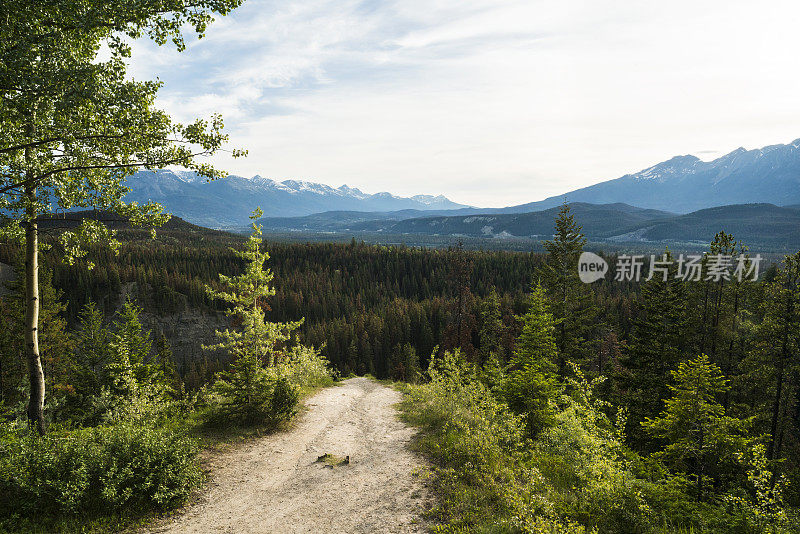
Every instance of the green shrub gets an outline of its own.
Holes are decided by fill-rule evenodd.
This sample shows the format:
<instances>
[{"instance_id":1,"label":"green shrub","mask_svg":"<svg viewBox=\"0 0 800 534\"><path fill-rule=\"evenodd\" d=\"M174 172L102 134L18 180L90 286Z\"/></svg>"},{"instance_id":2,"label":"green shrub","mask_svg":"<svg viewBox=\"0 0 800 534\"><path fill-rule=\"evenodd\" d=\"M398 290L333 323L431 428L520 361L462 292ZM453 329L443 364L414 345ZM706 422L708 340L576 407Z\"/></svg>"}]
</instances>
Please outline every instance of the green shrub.
<instances>
[{"instance_id":1,"label":"green shrub","mask_svg":"<svg viewBox=\"0 0 800 534\"><path fill-rule=\"evenodd\" d=\"M8 424L0 434L0 518L25 517L44 515L59 516L83 514L104 514L137 508L165 509L187 498L202 480L202 472L196 460L198 446L182 428L175 425L157 427L131 423L122 423L112 426L101 426L70 431L56 430L40 437L23 430L9 428Z\"/></svg>"},{"instance_id":2,"label":"green shrub","mask_svg":"<svg viewBox=\"0 0 800 534\"><path fill-rule=\"evenodd\" d=\"M299 388L293 384L285 377L280 377L274 381L270 402L270 417L276 422L288 420L296 413L296 408L299 402Z\"/></svg>"},{"instance_id":3,"label":"green shrub","mask_svg":"<svg viewBox=\"0 0 800 534\"><path fill-rule=\"evenodd\" d=\"M510 412L507 406L494 398L487 387L476 377L473 369L457 352L432 360L428 372L429 382L418 386L407 386L406 395L401 407L406 419L424 430L416 445L429 455L436 464L435 482L440 504L436 512L437 518L445 522L440 531L533 532L585 532L581 526L556 518L553 503L547 499L547 483L525 454L526 442L523 418Z\"/></svg>"},{"instance_id":4,"label":"green shrub","mask_svg":"<svg viewBox=\"0 0 800 534\"><path fill-rule=\"evenodd\" d=\"M432 359L426 384L405 386L405 397L401 407L405 419L422 429L415 445L430 457L434 464L434 484L440 502L433 515L444 524L435 527L438 532L528 532L535 533L590 532L603 533L732 532L751 534L758 532L796 532L796 518L783 510L780 493L782 481L775 487L769 485L770 474L757 454L750 461L751 495L731 496L721 503L698 502L691 492L691 481L682 475L671 475L657 459L640 457L621 443L624 413L614 425L605 414L607 406L592 393L599 381L587 382L574 367L577 379L569 380L569 395L562 395L552 425L532 441L526 439L524 418L510 412L508 406L491 393L479 373L456 352Z\"/></svg>"},{"instance_id":5,"label":"green shrub","mask_svg":"<svg viewBox=\"0 0 800 534\"><path fill-rule=\"evenodd\" d=\"M289 353L287 359L278 366L279 375L286 377L292 384L305 389L329 386L333 383L333 374L329 367L329 362L314 348L296 344Z\"/></svg>"},{"instance_id":6,"label":"green shrub","mask_svg":"<svg viewBox=\"0 0 800 534\"><path fill-rule=\"evenodd\" d=\"M294 415L299 401L301 389L319 387L329 385L333 382L326 360L314 349L296 345L285 360L274 366L268 367L257 357L250 355L242 355L233 362L230 370L219 373L218 378L203 396L206 406L205 421L210 425L228 424L232 421L244 425L276 424L289 419Z\"/></svg>"}]
</instances>

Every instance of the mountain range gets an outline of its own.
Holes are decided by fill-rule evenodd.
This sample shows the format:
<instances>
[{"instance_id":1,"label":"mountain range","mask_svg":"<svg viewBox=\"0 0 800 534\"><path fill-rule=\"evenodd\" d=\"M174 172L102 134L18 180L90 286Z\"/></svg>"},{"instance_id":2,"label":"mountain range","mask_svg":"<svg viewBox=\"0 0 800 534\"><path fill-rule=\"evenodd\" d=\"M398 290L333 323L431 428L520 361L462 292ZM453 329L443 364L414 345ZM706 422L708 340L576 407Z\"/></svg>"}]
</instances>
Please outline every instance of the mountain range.
<instances>
[{"instance_id":1,"label":"mountain range","mask_svg":"<svg viewBox=\"0 0 800 534\"><path fill-rule=\"evenodd\" d=\"M478 208L456 203L443 196L421 195L402 197L385 192L368 194L346 185L336 188L324 184L294 180L277 181L257 176L250 179L233 175L211 182L191 172L170 170L138 171L125 184L132 189L125 200L144 202L151 200L161 203L167 211L192 223L215 228L246 226L251 211L259 205L267 216L261 221L267 231L377 232L440 235L466 235L491 237L547 235L551 232L553 209L566 201L571 204L591 237L615 240L658 241L666 239L705 240L724 225L729 232L734 226L767 243L794 241L789 234L800 234L796 205L800 205L800 138L791 143L750 150L740 148L707 163L692 155L678 156L635 173L539 201L500 208Z\"/></svg>"},{"instance_id":2,"label":"mountain range","mask_svg":"<svg viewBox=\"0 0 800 534\"><path fill-rule=\"evenodd\" d=\"M259 176L248 179L240 176L230 175L223 179L210 181L192 172L162 169L138 171L125 182L131 190L124 199L143 203L152 200L163 205L168 212L196 224L211 227L243 226L249 223L248 215L259 205L265 213L274 216L292 217L333 210L388 211L412 209L420 211L457 209L467 207L453 202L443 196L417 195L410 197L402 197L383 192L368 194L345 185L338 188L312 182L293 180L277 181Z\"/></svg>"},{"instance_id":3,"label":"mountain range","mask_svg":"<svg viewBox=\"0 0 800 534\"><path fill-rule=\"evenodd\" d=\"M788 144L778 144L752 150L740 148L707 163L692 155L677 156L636 173L631 174L535 202L498 210L502 212L535 211L557 206L565 201L601 204L623 202L640 207L686 213L709 207L749 203L767 203L783 206L800 203L800 138Z\"/></svg>"}]
</instances>

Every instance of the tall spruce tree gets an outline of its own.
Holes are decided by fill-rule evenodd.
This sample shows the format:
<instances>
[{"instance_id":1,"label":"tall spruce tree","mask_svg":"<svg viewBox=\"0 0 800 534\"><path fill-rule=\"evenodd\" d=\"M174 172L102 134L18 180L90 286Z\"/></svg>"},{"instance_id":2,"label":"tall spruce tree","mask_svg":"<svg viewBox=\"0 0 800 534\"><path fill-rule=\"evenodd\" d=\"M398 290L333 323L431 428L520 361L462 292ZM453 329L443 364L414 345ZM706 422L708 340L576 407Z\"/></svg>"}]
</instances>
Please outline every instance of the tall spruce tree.
<instances>
[{"instance_id":1,"label":"tall spruce tree","mask_svg":"<svg viewBox=\"0 0 800 534\"><path fill-rule=\"evenodd\" d=\"M474 361L476 352L472 339L476 324L474 313L474 297L471 290L472 280L473 263L463 247L463 243L459 242L457 246L447 252L451 259L451 268L448 275L451 294L453 299L448 323L444 332L443 349L452 351L459 347L468 360Z\"/></svg>"},{"instance_id":2,"label":"tall spruce tree","mask_svg":"<svg viewBox=\"0 0 800 534\"><path fill-rule=\"evenodd\" d=\"M266 320L267 299L275 294L275 289L270 285L275 275L264 265L269 259L269 254L265 251L261 252L262 234L261 227L252 222L252 233L241 251L232 249L235 254L245 262L244 270L240 275L230 276L219 274L219 283L222 289L218 290L206 285L207 294L210 298L224 301L231 306L224 312L234 322L240 324L236 330L229 329L215 332L222 342L208 348L226 350L235 358L242 356L252 356L268 367L274 365L279 357L281 345L290 339L293 331L300 327L303 320L292 322L271 322ZM262 210L256 209L251 216L251 220L255 220L262 215Z\"/></svg>"},{"instance_id":3,"label":"tall spruce tree","mask_svg":"<svg viewBox=\"0 0 800 534\"><path fill-rule=\"evenodd\" d=\"M707 354L715 363L722 364L718 354L731 336L733 292L734 287L730 277L715 274L715 265L719 266L719 260L729 257L733 263L735 254L743 250L742 245L736 241L733 236L724 232L716 233L710 245L708 253L702 258L700 280L691 281L690 288L691 309L695 313L692 319L694 352Z\"/></svg>"},{"instance_id":4,"label":"tall spruce tree","mask_svg":"<svg viewBox=\"0 0 800 534\"><path fill-rule=\"evenodd\" d=\"M782 265L776 272L774 279L764 284L761 306L761 318L754 328L753 350L749 352L743 364L747 380L755 391L756 395L753 401L761 415L762 429L770 436L766 454L770 460L783 457L787 438L800 432L800 419L797 406L800 399L800 252L793 255L785 257Z\"/></svg>"},{"instance_id":5,"label":"tall spruce tree","mask_svg":"<svg viewBox=\"0 0 800 534\"><path fill-rule=\"evenodd\" d=\"M500 301L497 292L493 289L485 299L481 302L480 313L480 320L479 339L481 363L485 363L491 358L492 354L500 356L503 327L500 306Z\"/></svg>"},{"instance_id":6,"label":"tall spruce tree","mask_svg":"<svg viewBox=\"0 0 800 534\"><path fill-rule=\"evenodd\" d=\"M260 423L273 417L287 415L276 413L272 404L278 381L268 370L279 361L283 347L303 321L278 323L266 320L267 299L276 293L271 284L273 273L263 265L269 258L269 253L261 251L261 227L252 222L252 233L242 250L234 250L237 256L246 261L242 274L235 276L219 275L221 290L206 286L209 297L221 300L231 305L225 313L239 328L215 332L221 340L218 344L205 348L216 350L221 349L229 352L234 358L230 370L220 372L212 388L222 399L220 416L234 418L245 423ZM252 220L258 219L263 213L258 208L251 216ZM283 390L291 385L281 382ZM293 389L290 393L296 399L296 393Z\"/></svg>"},{"instance_id":7,"label":"tall spruce tree","mask_svg":"<svg viewBox=\"0 0 800 534\"><path fill-rule=\"evenodd\" d=\"M661 258L653 257L650 262L658 262L667 271L659 272L651 271L654 275L642 284L640 295L640 316L634 323L630 342L622 361L623 369L618 373L619 387L617 391L623 396L618 400L629 407L627 429L629 441L639 448L647 447L647 435L642 432L641 422L657 415L670 392L668 385L670 373L683 359L688 347L686 336L689 324L686 288L684 282L675 276L675 267L668 249Z\"/></svg>"},{"instance_id":8,"label":"tall spruce tree","mask_svg":"<svg viewBox=\"0 0 800 534\"><path fill-rule=\"evenodd\" d=\"M555 340L558 351L558 371L563 378L567 371L567 361L573 361L580 364L586 364L590 358L592 349L591 344L600 325L597 324L598 312L591 299L591 294L587 285L580 281L578 269L578 261L586 242L581 226L577 224L568 204L565 203L561 208L555 222L555 233L552 241L545 241L544 245L548 253L545 263L540 272L540 277L546 289L552 313L555 319Z\"/></svg>"},{"instance_id":9,"label":"tall spruce tree","mask_svg":"<svg viewBox=\"0 0 800 534\"><path fill-rule=\"evenodd\" d=\"M549 308L545 292L541 285L535 284L529 298L529 310L522 318L522 332L511 360L504 388L504 393L509 406L518 413L524 414L528 432L534 436L553 423L555 404L563 389L558 379L557 371L558 351L555 340L555 323Z\"/></svg>"}]
</instances>

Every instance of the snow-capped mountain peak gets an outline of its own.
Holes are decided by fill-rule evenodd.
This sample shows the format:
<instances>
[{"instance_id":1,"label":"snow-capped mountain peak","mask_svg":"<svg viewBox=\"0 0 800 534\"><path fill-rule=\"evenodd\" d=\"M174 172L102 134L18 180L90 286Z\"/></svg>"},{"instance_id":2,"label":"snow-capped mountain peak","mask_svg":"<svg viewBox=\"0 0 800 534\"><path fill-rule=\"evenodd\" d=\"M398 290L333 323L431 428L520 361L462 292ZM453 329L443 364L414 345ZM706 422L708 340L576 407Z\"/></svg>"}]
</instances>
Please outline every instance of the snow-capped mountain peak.
<instances>
[{"instance_id":1,"label":"snow-capped mountain peak","mask_svg":"<svg viewBox=\"0 0 800 534\"><path fill-rule=\"evenodd\" d=\"M126 200L144 202L151 200L161 203L167 211L196 224L215 227L246 225L250 214L256 206L261 207L265 216L300 216L329 211L391 211L409 209L423 210L438 209L455 209L467 206L454 203L443 196L433 197L424 195L408 198L394 195L387 192L368 194L345 185L336 188L323 184L309 181L290 179L279 181L257 175L251 178L231 175L223 179L209 181L193 172L167 169L148 171L139 171L127 180L127 186L133 190L126 196Z\"/></svg>"}]
</instances>

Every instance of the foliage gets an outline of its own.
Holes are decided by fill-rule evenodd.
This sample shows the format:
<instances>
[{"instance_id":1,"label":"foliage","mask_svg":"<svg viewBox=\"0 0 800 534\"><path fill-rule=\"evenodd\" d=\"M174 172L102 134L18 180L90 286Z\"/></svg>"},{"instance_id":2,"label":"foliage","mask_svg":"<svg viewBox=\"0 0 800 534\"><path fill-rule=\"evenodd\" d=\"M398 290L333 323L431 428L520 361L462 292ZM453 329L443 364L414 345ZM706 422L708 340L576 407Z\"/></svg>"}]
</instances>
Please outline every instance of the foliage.
<instances>
[{"instance_id":1,"label":"foliage","mask_svg":"<svg viewBox=\"0 0 800 534\"><path fill-rule=\"evenodd\" d=\"M562 377L567 375L567 361L583 362L589 358L592 329L596 327L597 309L593 304L586 284L580 282L578 270L578 261L586 242L581 226L577 224L568 204L565 203L561 208L555 222L555 230L553 240L543 242L547 252L546 261L539 271L541 282L547 291L550 300L551 310L556 321L555 339L559 354L558 371Z\"/></svg>"},{"instance_id":2,"label":"foliage","mask_svg":"<svg viewBox=\"0 0 800 534\"><path fill-rule=\"evenodd\" d=\"M241 329L217 331L217 335L224 340L208 349L226 349L234 358L230 370L219 373L211 389L213 410L209 414L212 421L232 420L244 424L276 423L292 416L299 398L297 388L272 368L278 359L276 353L279 345L289 340L292 331L299 327L302 321L291 323L273 323L265 320L266 299L276 293L270 285L274 275L263 266L269 257L267 253L260 251L261 233L260 227L252 224L253 232L241 251L236 254L247 262L243 273L236 276L219 275L221 284L226 290L207 289L210 296L224 301L232 305L225 314L241 323ZM256 219L262 214L258 209L250 218Z\"/></svg>"},{"instance_id":3,"label":"foliage","mask_svg":"<svg viewBox=\"0 0 800 534\"><path fill-rule=\"evenodd\" d=\"M504 328L502 321L502 317L500 305L500 297L494 288L480 305L480 326L479 333L481 362L484 362L490 359L493 354L500 354L502 350L502 336Z\"/></svg>"},{"instance_id":4,"label":"foliage","mask_svg":"<svg viewBox=\"0 0 800 534\"><path fill-rule=\"evenodd\" d=\"M544 289L538 284L533 286L529 301L530 307L528 311L522 318L522 332L517 343L517 348L512 358L504 385L504 396L509 406L516 412L524 415L528 432L532 437L554 423L555 402L559 397L562 389L557 376L558 353L554 337L555 330L553 317L549 311Z\"/></svg>"},{"instance_id":5,"label":"foliage","mask_svg":"<svg viewBox=\"0 0 800 534\"><path fill-rule=\"evenodd\" d=\"M208 415L210 424L227 424L231 422L248 425L280 422L279 414L273 413L273 395L278 378L273 369L268 369L258 357L252 354L246 354L240 356L233 361L229 370L220 372L210 389L209 403L212 409Z\"/></svg>"},{"instance_id":6,"label":"foliage","mask_svg":"<svg viewBox=\"0 0 800 534\"><path fill-rule=\"evenodd\" d=\"M627 433L630 442L640 450L647 450L648 436L643 430L640 423L648 417L656 417L660 411L664 400L669 396L668 384L671 370L678 365L688 347L686 332L689 325L688 308L688 299L684 282L677 278L675 266L667 268L666 275L653 269L657 265L651 264L654 274L649 280L642 284L640 294L641 310L640 317L635 321L628 350L623 358L624 371L617 375L621 390L624 391L624 404L629 406ZM673 258L668 249L661 258L652 257L651 262L672 262Z\"/></svg>"},{"instance_id":7,"label":"foliage","mask_svg":"<svg viewBox=\"0 0 800 534\"><path fill-rule=\"evenodd\" d=\"M293 384L303 389L310 389L328 386L333 384L333 375L328 362L320 352L314 348L301 345L295 345L280 366L279 374Z\"/></svg>"},{"instance_id":8,"label":"foliage","mask_svg":"<svg viewBox=\"0 0 800 534\"><path fill-rule=\"evenodd\" d=\"M185 500L202 480L202 473L196 460L197 444L178 425L156 426L132 422L70 431L56 430L43 437L34 436L22 430L0 428L0 518L5 518L5 526L11 527L16 519L52 515L105 514L135 507L163 509Z\"/></svg>"},{"instance_id":9,"label":"foliage","mask_svg":"<svg viewBox=\"0 0 800 534\"><path fill-rule=\"evenodd\" d=\"M438 530L455 532L459 529L506 531L525 530L531 532L569 531L582 532L579 528L564 531L565 526L552 518L552 504L540 495L544 481L540 474L524 465L524 422L494 398L475 376L474 370L457 351L446 352L439 358L432 359L427 374L429 382L415 386L408 386L402 408L406 419L422 428L424 432L417 446L430 455L437 465L435 481L441 504L435 511L438 518L446 523L449 528Z\"/></svg>"},{"instance_id":10,"label":"foliage","mask_svg":"<svg viewBox=\"0 0 800 534\"><path fill-rule=\"evenodd\" d=\"M797 452L797 439L792 447L789 436L800 436L800 279L800 252L785 257L781 266L775 271L774 279L764 282L759 321L752 326L753 346L742 363L745 373L744 380L740 381L745 387L757 389L755 399L760 405L757 417L758 428L770 436L766 456L771 460L789 456L786 452L787 447Z\"/></svg>"},{"instance_id":11,"label":"foliage","mask_svg":"<svg viewBox=\"0 0 800 534\"><path fill-rule=\"evenodd\" d=\"M710 362L706 355L700 355L694 359L682 363L672 373L675 384L669 386L674 395L665 401L665 409L658 418L645 420L642 424L646 431L663 440L665 444L657 456L679 471L692 473L696 481L698 501L705 497L705 476L718 482L720 478L719 464L729 461L749 445L749 440L744 437L745 422L725 415L724 408L715 399L729 387L718 366Z\"/></svg>"},{"instance_id":12,"label":"foliage","mask_svg":"<svg viewBox=\"0 0 800 534\"><path fill-rule=\"evenodd\" d=\"M251 235L241 251L235 251L237 256L246 261L245 268L242 274L234 276L219 275L221 286L225 289L217 290L208 285L207 291L210 298L219 299L231 305L226 311L226 315L240 323L241 327L236 330L217 331L217 335L224 340L208 349L225 349L235 358L248 357L253 361L243 367L251 367L261 360L268 367L276 362L276 354L281 344L291 339L291 334L302 324L302 320L293 322L281 323L266 321L265 316L266 300L276 292L270 284L274 276L269 269L264 269L264 264L269 258L269 253L260 251L261 239L261 228L253 222ZM255 210L250 219L256 219L261 216L261 210Z\"/></svg>"},{"instance_id":13,"label":"foliage","mask_svg":"<svg viewBox=\"0 0 800 534\"><path fill-rule=\"evenodd\" d=\"M28 420L42 435L45 431L45 377L39 345L39 223L42 217L80 207L112 211L138 226L159 226L168 219L154 202L142 206L122 200L129 190L123 183L138 167L157 168L175 163L196 170L202 175L212 178L224 175L206 163L198 163L197 156L214 154L226 142L221 116L187 125L175 124L166 113L153 107L160 82L132 80L126 72L131 51L130 40L147 34L161 45L170 38L182 50L184 23L189 23L200 36L216 14L223 15L240 4L241 0L172 1L165 4L91 0L77 4L72 0L54 0L47 3L3 0L0 21L0 187L0 235L4 240L24 243L25 319L22 332L29 371ZM85 218L77 228L66 228L58 236L63 261L70 264L86 256L88 243L105 243L114 251L120 246L113 231L97 219Z\"/></svg>"},{"instance_id":14,"label":"foliage","mask_svg":"<svg viewBox=\"0 0 800 534\"><path fill-rule=\"evenodd\" d=\"M602 379L587 381L578 366L573 364L567 395L562 397L552 425L531 442L525 436L523 419L515 416L484 387L481 375L458 354L446 353L432 362L426 384L405 386L405 398L401 406L405 419L423 429L415 444L435 462L434 481L441 503L432 513L442 523L433 530L443 532L599 532L603 533L718 532L756 532L770 521L772 532L796 532L782 506L780 494L783 482L773 487L769 482L770 474L757 447L752 456L740 455L739 460L749 465L750 491L728 496L719 504L697 503L687 479L672 475L654 458L642 458L623 444L625 417L622 411L614 422L606 416L607 403L597 398L596 390Z\"/></svg>"},{"instance_id":15,"label":"foliage","mask_svg":"<svg viewBox=\"0 0 800 534\"><path fill-rule=\"evenodd\" d=\"M0 50L0 122L0 182L0 206L12 221L29 220L38 214L76 207L110 209L141 223L152 219L160 211L156 205L140 206L128 205L121 199L127 191L122 181L140 166L156 168L175 162L212 177L221 175L209 165L195 161L196 155L213 153L225 140L220 117L187 125L175 124L166 113L153 107L160 82L135 81L126 76L131 47L127 38L147 35L162 44L171 39L182 50L186 22L201 36L216 14L225 14L240 4L241 0L174 1L164 6L113 1L87 1L78 10L72 0L61 0L35 5L24 1L4 0L0 28L4 38ZM87 220L76 230L65 231L60 238L69 262L83 255L82 243L113 238L103 223ZM19 235L19 227L13 223L5 228L8 234ZM99 58L100 45L107 45L108 58Z\"/></svg>"},{"instance_id":16,"label":"foliage","mask_svg":"<svg viewBox=\"0 0 800 534\"><path fill-rule=\"evenodd\" d=\"M53 404L61 403L65 395L69 395L73 388L68 378L71 374L73 362L71 361L74 339L68 327L65 317L66 304L61 290L55 288L52 283L52 269L42 267L40 271L40 311L41 327L39 335L41 356L50 377L50 386L54 395ZM26 373L24 355L25 351L23 335L25 308L24 284L18 277L7 284L7 292L0 299L0 398L9 404L16 404L22 401L24 391L22 378ZM21 260L13 258L16 265L14 270L15 274L22 273ZM48 414L51 420L54 414Z\"/></svg>"},{"instance_id":17,"label":"foliage","mask_svg":"<svg viewBox=\"0 0 800 534\"><path fill-rule=\"evenodd\" d=\"M752 530L769 534L788 531L790 527L790 520L787 514L783 497L783 493L787 485L787 481L784 476L777 479L768 467L765 445L756 443L747 453L738 453L737 458L747 469L747 487L738 489L734 494L727 495L725 499L746 527Z\"/></svg>"}]
</instances>

